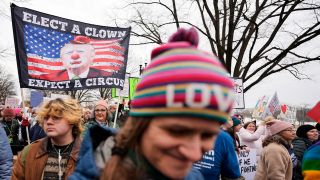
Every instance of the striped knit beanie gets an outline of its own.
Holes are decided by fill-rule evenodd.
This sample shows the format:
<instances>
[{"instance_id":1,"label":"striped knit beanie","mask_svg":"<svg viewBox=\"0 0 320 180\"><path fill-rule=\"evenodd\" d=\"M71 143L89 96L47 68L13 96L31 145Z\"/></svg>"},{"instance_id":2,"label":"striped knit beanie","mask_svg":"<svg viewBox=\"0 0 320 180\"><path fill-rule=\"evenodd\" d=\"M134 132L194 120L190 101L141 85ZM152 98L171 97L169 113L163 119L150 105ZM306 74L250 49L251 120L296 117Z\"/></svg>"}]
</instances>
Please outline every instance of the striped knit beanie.
<instances>
[{"instance_id":1,"label":"striped knit beanie","mask_svg":"<svg viewBox=\"0 0 320 180\"><path fill-rule=\"evenodd\" d=\"M188 30L184 29L180 29L169 38L169 43L162 45L152 51L150 64L143 70L141 81L137 84L135 96L131 103L130 116L137 117L172 116L189 116L203 118L220 122L225 124L233 105L233 83L225 69L216 56L210 54L197 49L199 39L196 29L192 28Z\"/></svg>"}]
</instances>

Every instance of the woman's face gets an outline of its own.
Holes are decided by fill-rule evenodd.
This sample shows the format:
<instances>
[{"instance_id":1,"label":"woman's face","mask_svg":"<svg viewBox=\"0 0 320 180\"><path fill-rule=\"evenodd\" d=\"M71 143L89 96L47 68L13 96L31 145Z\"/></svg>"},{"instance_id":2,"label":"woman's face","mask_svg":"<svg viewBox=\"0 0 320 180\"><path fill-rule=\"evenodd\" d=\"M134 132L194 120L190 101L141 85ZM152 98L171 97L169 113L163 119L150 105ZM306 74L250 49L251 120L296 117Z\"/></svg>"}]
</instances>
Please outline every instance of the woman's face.
<instances>
[{"instance_id":1,"label":"woman's face","mask_svg":"<svg viewBox=\"0 0 320 180\"><path fill-rule=\"evenodd\" d=\"M142 136L141 143L141 149L144 156L154 167L167 177L174 179L180 179L184 178L192 167L192 163L199 161L204 153L212 149L216 135L219 133L220 127L220 123L213 121L190 117L155 117L150 123L148 127Z\"/></svg>"},{"instance_id":2,"label":"woman's face","mask_svg":"<svg viewBox=\"0 0 320 180\"><path fill-rule=\"evenodd\" d=\"M249 131L254 132L256 129L256 127L254 123L249 123L246 129Z\"/></svg>"},{"instance_id":3,"label":"woman's face","mask_svg":"<svg viewBox=\"0 0 320 180\"><path fill-rule=\"evenodd\" d=\"M313 130L309 130L307 133L307 136L309 140L314 141L316 141L318 138L318 133L317 129L311 129Z\"/></svg>"},{"instance_id":4,"label":"woman's face","mask_svg":"<svg viewBox=\"0 0 320 180\"><path fill-rule=\"evenodd\" d=\"M237 124L239 125L232 127L234 128L234 132L239 132L242 126L242 124Z\"/></svg>"},{"instance_id":5,"label":"woman's face","mask_svg":"<svg viewBox=\"0 0 320 180\"><path fill-rule=\"evenodd\" d=\"M288 141L292 141L295 137L296 132L294 128L293 127L289 127L291 128L288 128L280 132L279 135L283 138Z\"/></svg>"},{"instance_id":6,"label":"woman's face","mask_svg":"<svg viewBox=\"0 0 320 180\"><path fill-rule=\"evenodd\" d=\"M95 114L95 118L97 121L104 122L107 120L107 111L106 107L105 107L101 105L97 105L95 108L94 112Z\"/></svg>"}]
</instances>

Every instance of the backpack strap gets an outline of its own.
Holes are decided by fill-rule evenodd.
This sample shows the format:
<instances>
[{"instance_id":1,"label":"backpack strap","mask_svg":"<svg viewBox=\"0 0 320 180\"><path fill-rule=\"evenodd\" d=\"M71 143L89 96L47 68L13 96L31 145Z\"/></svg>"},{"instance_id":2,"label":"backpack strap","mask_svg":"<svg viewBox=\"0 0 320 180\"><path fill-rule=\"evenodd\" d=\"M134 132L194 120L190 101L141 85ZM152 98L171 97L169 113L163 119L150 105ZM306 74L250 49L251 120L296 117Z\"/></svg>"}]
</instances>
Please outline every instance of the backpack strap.
<instances>
[{"instance_id":1,"label":"backpack strap","mask_svg":"<svg viewBox=\"0 0 320 180\"><path fill-rule=\"evenodd\" d=\"M25 171L26 157L30 150L30 147L32 146L29 145L27 146L22 150L21 155L21 161L23 166L23 170Z\"/></svg>"}]
</instances>

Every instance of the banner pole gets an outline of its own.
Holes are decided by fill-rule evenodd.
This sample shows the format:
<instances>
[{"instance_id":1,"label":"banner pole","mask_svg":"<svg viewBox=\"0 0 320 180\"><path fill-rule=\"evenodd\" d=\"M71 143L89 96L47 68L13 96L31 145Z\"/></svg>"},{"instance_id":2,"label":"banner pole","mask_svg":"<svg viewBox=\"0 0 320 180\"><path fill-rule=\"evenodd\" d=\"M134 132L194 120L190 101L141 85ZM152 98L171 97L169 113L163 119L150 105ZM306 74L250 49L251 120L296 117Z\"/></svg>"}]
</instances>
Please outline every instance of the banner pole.
<instances>
[{"instance_id":1,"label":"banner pole","mask_svg":"<svg viewBox=\"0 0 320 180\"><path fill-rule=\"evenodd\" d=\"M116 128L117 119L119 107L120 102L121 98L121 88L119 91L118 101L116 110L114 120L113 128Z\"/></svg>"},{"instance_id":2,"label":"banner pole","mask_svg":"<svg viewBox=\"0 0 320 180\"><path fill-rule=\"evenodd\" d=\"M25 109L24 98L23 88L20 88L21 92L22 106L22 110L24 110ZM29 130L27 125L26 130L27 138L28 146L30 143ZM24 115L25 117L25 114Z\"/></svg>"}]
</instances>

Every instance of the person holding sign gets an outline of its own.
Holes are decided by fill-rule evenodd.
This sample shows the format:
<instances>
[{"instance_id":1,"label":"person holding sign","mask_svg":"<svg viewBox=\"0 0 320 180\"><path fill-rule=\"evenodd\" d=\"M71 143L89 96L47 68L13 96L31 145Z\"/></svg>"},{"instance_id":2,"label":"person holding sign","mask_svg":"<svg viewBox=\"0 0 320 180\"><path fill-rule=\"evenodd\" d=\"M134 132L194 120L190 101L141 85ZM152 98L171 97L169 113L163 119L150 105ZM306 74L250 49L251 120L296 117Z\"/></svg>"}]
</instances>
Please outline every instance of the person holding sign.
<instances>
[{"instance_id":1,"label":"person holding sign","mask_svg":"<svg viewBox=\"0 0 320 180\"><path fill-rule=\"evenodd\" d=\"M192 168L194 163L200 160L205 152L211 150L216 137L220 130L221 124L225 123L233 106L233 83L225 69L216 57L197 49L199 37L196 31L193 27L191 30L180 29L170 38L169 42L153 50L151 54L152 60L142 73L142 79L137 85L135 96L132 101L128 120L116 135L112 129L103 129L99 126L92 127L84 138L82 153L75 172L70 179L88 179L97 178L113 180L124 179L202 179L201 173L197 170Z\"/></svg>"},{"instance_id":2,"label":"person holding sign","mask_svg":"<svg viewBox=\"0 0 320 180\"><path fill-rule=\"evenodd\" d=\"M262 144L263 148L258 165L257 171L255 176L255 180L270 180L268 179L277 180L292 180L293 168L296 165L297 161L296 157L295 157L291 148L291 142L295 137L295 131L291 123L283 121L275 120L267 122L267 128L270 133L264 140Z\"/></svg>"},{"instance_id":3,"label":"person holding sign","mask_svg":"<svg viewBox=\"0 0 320 180\"><path fill-rule=\"evenodd\" d=\"M243 127L243 128L240 129L239 134L240 141L242 145L246 145L249 149L256 149L257 151L257 160L260 160L258 159L261 153L262 147L262 140L265 136L265 122L269 121L275 118L269 116L264 121L263 120L257 128L256 125L253 121L246 122Z\"/></svg>"}]
</instances>

